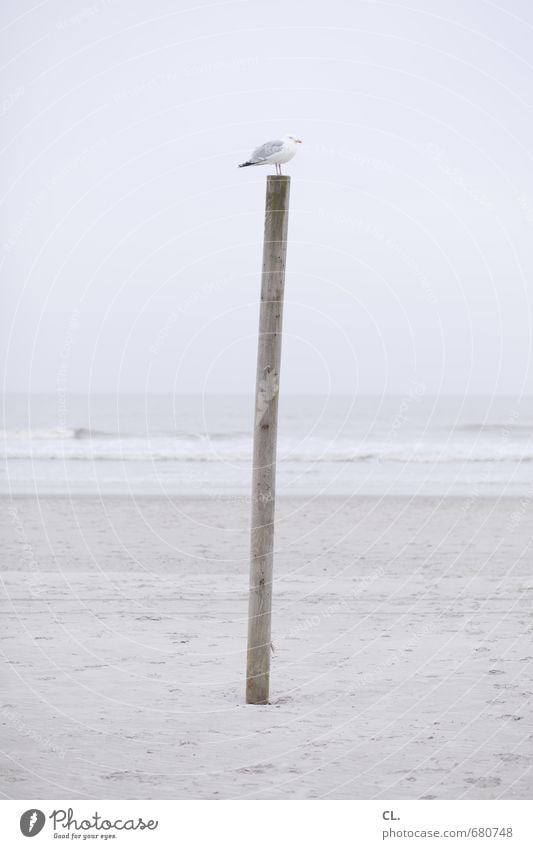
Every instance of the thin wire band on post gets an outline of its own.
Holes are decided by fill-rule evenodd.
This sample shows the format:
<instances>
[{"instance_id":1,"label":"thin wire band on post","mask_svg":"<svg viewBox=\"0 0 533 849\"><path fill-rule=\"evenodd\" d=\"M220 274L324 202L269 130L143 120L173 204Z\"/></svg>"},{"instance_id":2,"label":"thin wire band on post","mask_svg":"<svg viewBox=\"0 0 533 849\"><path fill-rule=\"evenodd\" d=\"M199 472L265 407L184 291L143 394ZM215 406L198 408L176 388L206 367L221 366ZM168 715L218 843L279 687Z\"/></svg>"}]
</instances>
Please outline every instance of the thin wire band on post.
<instances>
[{"instance_id":1,"label":"thin wire band on post","mask_svg":"<svg viewBox=\"0 0 533 849\"><path fill-rule=\"evenodd\" d=\"M248 632L246 700L250 704L268 704L269 698L274 531L277 430L284 290L290 191L290 177L270 175L267 180L257 368L254 431L252 497L250 581Z\"/></svg>"}]
</instances>

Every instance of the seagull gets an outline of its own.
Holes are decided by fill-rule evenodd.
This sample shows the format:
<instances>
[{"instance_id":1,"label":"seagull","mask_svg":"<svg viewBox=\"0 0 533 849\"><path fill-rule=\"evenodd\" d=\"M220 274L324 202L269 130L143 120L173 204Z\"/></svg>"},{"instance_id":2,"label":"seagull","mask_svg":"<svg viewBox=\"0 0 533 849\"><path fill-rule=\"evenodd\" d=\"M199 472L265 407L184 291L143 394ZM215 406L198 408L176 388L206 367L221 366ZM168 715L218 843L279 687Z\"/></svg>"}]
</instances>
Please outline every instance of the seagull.
<instances>
[{"instance_id":1,"label":"seagull","mask_svg":"<svg viewBox=\"0 0 533 849\"><path fill-rule=\"evenodd\" d=\"M247 161L237 167L241 167L274 164L276 168L276 174L281 175L281 165L289 161L295 156L297 149L297 145L302 143L302 140L291 135L287 135L282 139L267 142L255 149Z\"/></svg>"}]
</instances>

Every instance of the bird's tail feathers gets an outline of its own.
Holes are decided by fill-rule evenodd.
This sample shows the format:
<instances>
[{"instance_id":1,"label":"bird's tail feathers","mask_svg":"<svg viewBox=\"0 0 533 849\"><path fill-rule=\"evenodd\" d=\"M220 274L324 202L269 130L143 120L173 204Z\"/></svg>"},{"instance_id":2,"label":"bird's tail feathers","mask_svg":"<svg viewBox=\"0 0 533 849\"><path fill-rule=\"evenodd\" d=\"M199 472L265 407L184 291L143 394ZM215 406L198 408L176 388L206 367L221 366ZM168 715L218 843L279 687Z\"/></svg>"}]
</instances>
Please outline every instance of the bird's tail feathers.
<instances>
[{"instance_id":1,"label":"bird's tail feathers","mask_svg":"<svg viewBox=\"0 0 533 849\"><path fill-rule=\"evenodd\" d=\"M254 164L250 161L246 161L248 162L243 163L238 166L240 168L250 166Z\"/></svg>"}]
</instances>

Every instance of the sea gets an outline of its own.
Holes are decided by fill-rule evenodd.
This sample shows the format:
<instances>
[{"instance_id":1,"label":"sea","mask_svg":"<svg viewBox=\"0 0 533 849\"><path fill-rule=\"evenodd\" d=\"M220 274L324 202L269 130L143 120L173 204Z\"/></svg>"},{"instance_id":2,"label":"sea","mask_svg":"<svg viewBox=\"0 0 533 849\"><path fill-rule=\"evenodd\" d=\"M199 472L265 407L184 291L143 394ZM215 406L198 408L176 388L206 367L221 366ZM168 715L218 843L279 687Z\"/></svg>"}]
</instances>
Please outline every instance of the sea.
<instances>
[{"instance_id":1,"label":"sea","mask_svg":"<svg viewBox=\"0 0 533 849\"><path fill-rule=\"evenodd\" d=\"M416 383L402 396L288 396L280 398L277 468L277 496L433 495L533 497L533 397L430 397ZM70 395L58 394L6 395L3 401L0 487L2 494L118 494L238 498L250 496L254 398L244 395Z\"/></svg>"}]
</instances>

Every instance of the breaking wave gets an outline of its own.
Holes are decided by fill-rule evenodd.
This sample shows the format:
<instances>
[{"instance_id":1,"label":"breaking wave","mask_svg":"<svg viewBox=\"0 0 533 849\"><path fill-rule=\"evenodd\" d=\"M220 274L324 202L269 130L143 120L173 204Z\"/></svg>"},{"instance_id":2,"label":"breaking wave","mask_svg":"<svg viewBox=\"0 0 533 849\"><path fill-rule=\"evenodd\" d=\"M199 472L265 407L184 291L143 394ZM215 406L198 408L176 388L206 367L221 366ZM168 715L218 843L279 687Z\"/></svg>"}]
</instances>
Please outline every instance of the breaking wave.
<instances>
[{"instance_id":1,"label":"breaking wave","mask_svg":"<svg viewBox=\"0 0 533 849\"><path fill-rule=\"evenodd\" d=\"M225 437L214 441L206 438L164 439L143 440L132 438L125 439L80 436L61 441L37 440L22 440L4 443L4 457L8 459L83 461L147 462L228 463L252 462L251 439ZM331 463L342 464L363 462L425 463L468 463L529 462L533 460L533 446L521 450L515 445L464 445L430 442L421 445L414 443L383 444L339 445L339 440L328 443L317 440L313 443L289 444L281 440L278 450L278 461L286 463Z\"/></svg>"}]
</instances>

